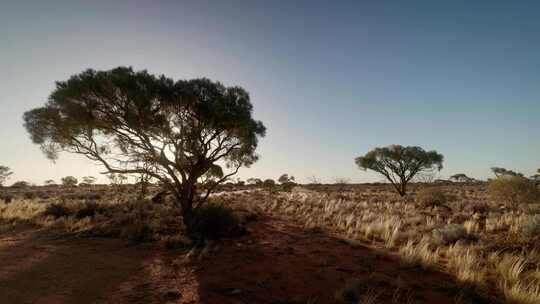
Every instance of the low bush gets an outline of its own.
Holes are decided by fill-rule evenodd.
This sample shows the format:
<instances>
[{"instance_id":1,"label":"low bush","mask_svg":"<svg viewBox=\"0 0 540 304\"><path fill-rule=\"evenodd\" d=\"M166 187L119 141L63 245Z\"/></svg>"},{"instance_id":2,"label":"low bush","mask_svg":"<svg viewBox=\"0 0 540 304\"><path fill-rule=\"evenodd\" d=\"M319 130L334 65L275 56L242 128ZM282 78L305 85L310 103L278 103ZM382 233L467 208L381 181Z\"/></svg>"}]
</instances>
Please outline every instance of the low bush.
<instances>
[{"instance_id":1,"label":"low bush","mask_svg":"<svg viewBox=\"0 0 540 304\"><path fill-rule=\"evenodd\" d=\"M232 209L216 204L209 204L193 210L191 217L188 222L188 227L186 227L187 231L191 238L196 239L217 239L228 236L231 236L239 233L241 229L237 218L233 213Z\"/></svg>"},{"instance_id":2,"label":"low bush","mask_svg":"<svg viewBox=\"0 0 540 304\"><path fill-rule=\"evenodd\" d=\"M80 208L77 210L75 215L77 219L81 219L87 217L94 217L95 215L99 213L103 213L104 209L103 206L102 206L95 202L89 202L82 204Z\"/></svg>"},{"instance_id":3,"label":"low bush","mask_svg":"<svg viewBox=\"0 0 540 304\"><path fill-rule=\"evenodd\" d=\"M433 187L421 188L416 195L417 200L421 205L425 207L446 206L447 198L445 194L440 189Z\"/></svg>"},{"instance_id":4,"label":"low bush","mask_svg":"<svg viewBox=\"0 0 540 304\"><path fill-rule=\"evenodd\" d=\"M51 203L53 204L48 205L44 211L42 215L54 217L56 219L61 217L65 217L69 216L73 213L72 212L69 208L62 204L55 203Z\"/></svg>"},{"instance_id":5,"label":"low bush","mask_svg":"<svg viewBox=\"0 0 540 304\"><path fill-rule=\"evenodd\" d=\"M499 178L490 181L488 187L488 192L493 199L501 202L509 204L515 207L521 204L531 204L539 201L540 197L540 191L534 182L526 178L518 176Z\"/></svg>"},{"instance_id":6,"label":"low bush","mask_svg":"<svg viewBox=\"0 0 540 304\"><path fill-rule=\"evenodd\" d=\"M454 243L459 240L464 239L468 237L468 235L463 225L455 224L451 224L444 227L435 229L431 232L436 242L440 244L445 244L443 245Z\"/></svg>"}]
</instances>

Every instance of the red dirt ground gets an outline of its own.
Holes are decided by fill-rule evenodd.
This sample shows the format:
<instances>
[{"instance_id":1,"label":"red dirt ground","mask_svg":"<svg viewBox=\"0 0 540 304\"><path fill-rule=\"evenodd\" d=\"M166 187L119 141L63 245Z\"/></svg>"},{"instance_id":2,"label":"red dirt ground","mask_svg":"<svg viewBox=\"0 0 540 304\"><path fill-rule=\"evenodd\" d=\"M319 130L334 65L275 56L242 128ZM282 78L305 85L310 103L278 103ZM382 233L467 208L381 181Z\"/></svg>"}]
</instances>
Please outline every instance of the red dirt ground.
<instances>
[{"instance_id":1,"label":"red dirt ground","mask_svg":"<svg viewBox=\"0 0 540 304\"><path fill-rule=\"evenodd\" d=\"M380 295L375 303L456 303L456 297L467 289L457 284L447 275L403 266L395 256L384 254L360 245L353 245L318 231L306 231L301 227L282 219L260 218L248 227L249 233L242 238L217 242L200 254L189 254L182 250L168 250L156 245L129 245L118 239L55 237L51 233L28 226L0 234L0 303L227 303L266 303L270 304L301 303L335 303L335 293L353 279L358 279L361 291L372 290ZM467 303L490 303L467 295Z\"/></svg>"}]
</instances>

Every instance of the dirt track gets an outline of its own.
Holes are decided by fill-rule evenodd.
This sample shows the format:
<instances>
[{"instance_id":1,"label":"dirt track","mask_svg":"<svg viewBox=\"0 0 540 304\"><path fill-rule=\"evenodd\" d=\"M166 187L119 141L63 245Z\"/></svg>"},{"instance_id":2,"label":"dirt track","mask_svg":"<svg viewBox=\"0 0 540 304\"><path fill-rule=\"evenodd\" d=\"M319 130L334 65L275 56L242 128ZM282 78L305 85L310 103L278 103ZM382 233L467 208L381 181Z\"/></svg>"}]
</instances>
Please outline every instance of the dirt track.
<instances>
[{"instance_id":1,"label":"dirt track","mask_svg":"<svg viewBox=\"0 0 540 304\"><path fill-rule=\"evenodd\" d=\"M372 289L379 295L377 303L455 303L456 296L462 287L454 283L452 279L444 274L429 272L416 268L403 267L395 256L389 256L359 245L354 246L318 231L307 231L284 220L265 218L252 223L249 229L250 233L240 239L221 241L202 253L186 256L187 252L179 250L166 250L156 245L128 245L122 240L90 238L55 238L49 233L29 227L14 230L0 235L0 303L228 303L334 303L334 293L354 277L362 281L366 290Z\"/></svg>"}]
</instances>

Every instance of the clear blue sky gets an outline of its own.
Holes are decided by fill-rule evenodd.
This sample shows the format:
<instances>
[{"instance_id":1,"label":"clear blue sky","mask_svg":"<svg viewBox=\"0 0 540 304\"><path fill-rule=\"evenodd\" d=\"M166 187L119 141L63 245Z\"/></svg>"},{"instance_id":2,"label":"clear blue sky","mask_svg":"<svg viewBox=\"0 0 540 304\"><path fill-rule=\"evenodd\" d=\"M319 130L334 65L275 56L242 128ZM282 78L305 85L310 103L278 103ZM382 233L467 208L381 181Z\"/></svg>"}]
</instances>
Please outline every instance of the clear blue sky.
<instances>
[{"instance_id":1,"label":"clear blue sky","mask_svg":"<svg viewBox=\"0 0 540 304\"><path fill-rule=\"evenodd\" d=\"M347 177L354 181L379 181L380 177L356 169L352 159L374 147L392 144L417 145L443 153L446 157L442 177L461 172L477 178L490 177L490 166L501 166L531 175L540 165L540 1L183 1L0 1L0 164L10 166L16 174L10 181L25 180L37 183L67 175L96 175L100 168L77 156L64 155L53 165L30 140L22 126L22 113L45 102L56 80L62 80L87 68L106 69L126 65L179 79L205 76L229 85L241 85L251 93L256 118L264 122L269 132L258 149L262 159L251 168L242 170L240 176L276 177L287 172L302 180L313 174L329 182L335 177Z\"/></svg>"}]
</instances>

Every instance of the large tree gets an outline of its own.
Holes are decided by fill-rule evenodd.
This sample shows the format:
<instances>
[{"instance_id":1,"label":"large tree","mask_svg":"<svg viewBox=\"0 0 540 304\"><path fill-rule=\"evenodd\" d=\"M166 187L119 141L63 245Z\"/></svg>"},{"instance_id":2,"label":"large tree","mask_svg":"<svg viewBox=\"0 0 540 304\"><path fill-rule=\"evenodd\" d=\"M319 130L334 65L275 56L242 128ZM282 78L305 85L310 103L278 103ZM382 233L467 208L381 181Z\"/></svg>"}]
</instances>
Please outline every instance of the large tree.
<instances>
[{"instance_id":1,"label":"large tree","mask_svg":"<svg viewBox=\"0 0 540 304\"><path fill-rule=\"evenodd\" d=\"M420 147L412 146L391 145L386 147L379 147L372 150L363 156L357 157L355 161L359 168L365 170L370 169L383 175L394 187L398 193L403 197L406 193L406 188L408 183L413 179L415 175L421 172L441 171L444 157L435 151L426 151Z\"/></svg>"},{"instance_id":2,"label":"large tree","mask_svg":"<svg viewBox=\"0 0 540 304\"><path fill-rule=\"evenodd\" d=\"M48 158L55 159L60 151L65 151L80 154L103 165L108 174L146 174L157 180L170 191L180 206L186 223L193 210L204 202L215 186L237 173L240 166L248 166L259 159L255 152L259 138L265 135L265 126L252 118L252 105L248 94L242 87L229 87L207 79L199 79L174 81L164 76L154 76L145 71L135 71L131 68L121 67L106 71L87 70L62 82L58 82L47 103L24 114L25 125L34 143L39 144ZM213 177L212 186L206 187L203 193L196 188L209 172Z\"/></svg>"},{"instance_id":3,"label":"large tree","mask_svg":"<svg viewBox=\"0 0 540 304\"><path fill-rule=\"evenodd\" d=\"M9 178L13 173L10 169L9 167L5 166L0 166L0 187L3 186L4 182L8 180Z\"/></svg>"}]
</instances>

